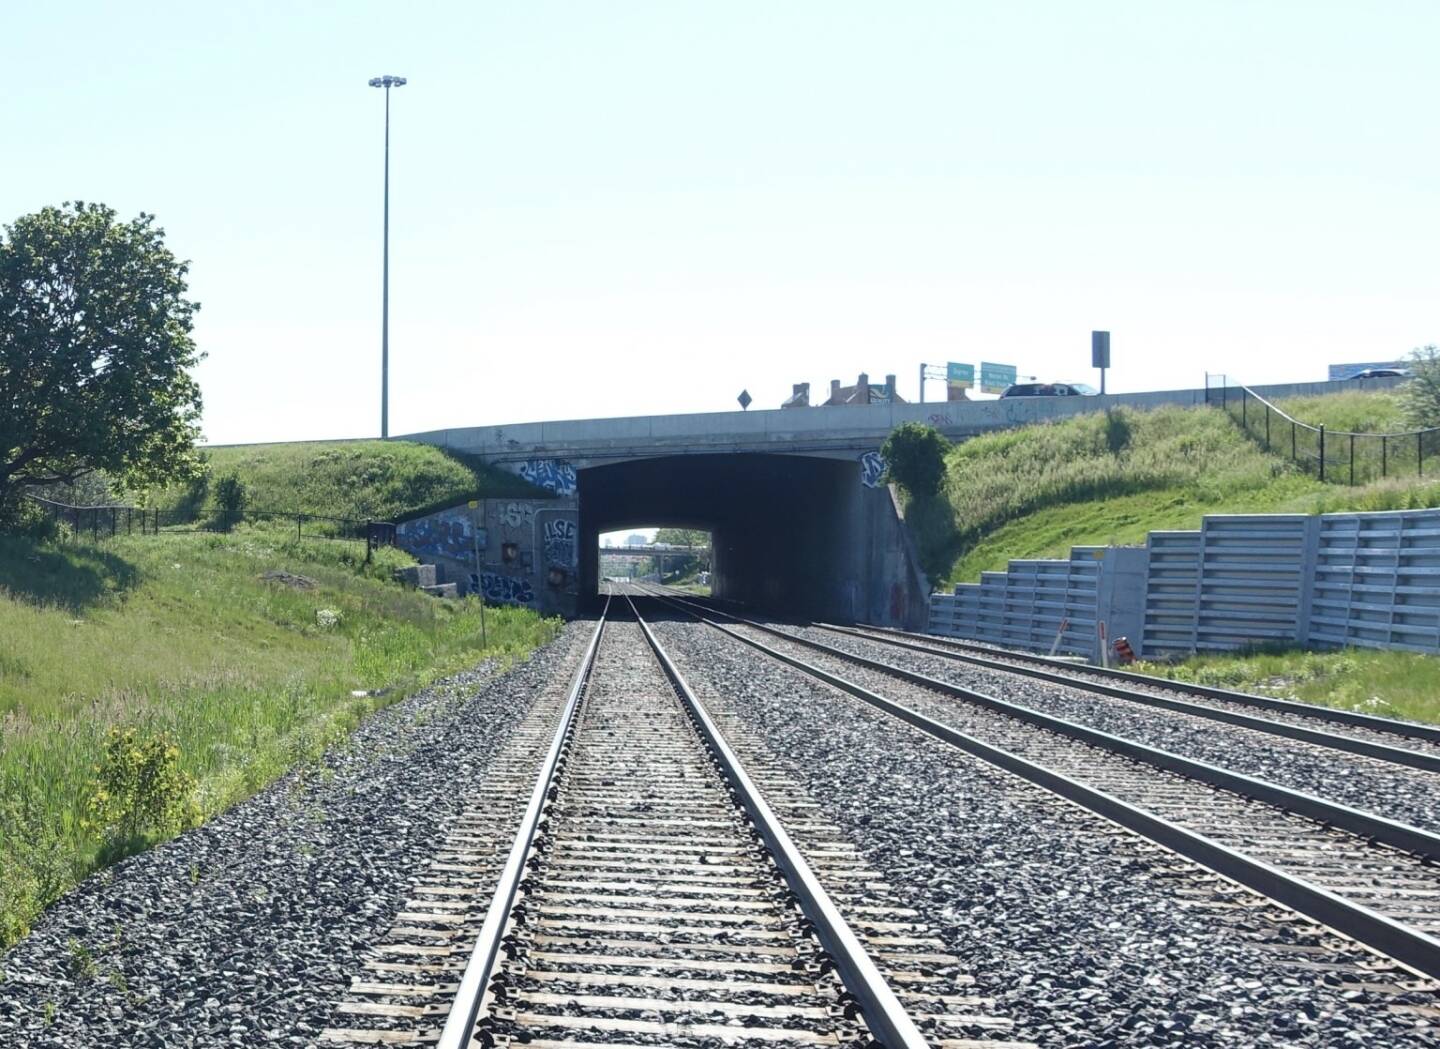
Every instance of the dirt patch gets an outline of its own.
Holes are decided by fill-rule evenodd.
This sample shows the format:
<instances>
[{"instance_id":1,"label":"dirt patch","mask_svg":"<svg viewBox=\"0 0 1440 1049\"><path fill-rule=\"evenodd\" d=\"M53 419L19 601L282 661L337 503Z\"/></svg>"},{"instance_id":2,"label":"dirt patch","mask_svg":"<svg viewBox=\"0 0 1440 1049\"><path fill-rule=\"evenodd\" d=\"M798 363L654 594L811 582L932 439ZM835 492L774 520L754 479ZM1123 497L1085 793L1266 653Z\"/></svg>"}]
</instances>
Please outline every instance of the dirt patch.
<instances>
[{"instance_id":1,"label":"dirt patch","mask_svg":"<svg viewBox=\"0 0 1440 1049\"><path fill-rule=\"evenodd\" d=\"M265 573L260 577L263 581L302 590L314 590L318 585L316 581L307 577L300 575L278 570L273 570Z\"/></svg>"}]
</instances>

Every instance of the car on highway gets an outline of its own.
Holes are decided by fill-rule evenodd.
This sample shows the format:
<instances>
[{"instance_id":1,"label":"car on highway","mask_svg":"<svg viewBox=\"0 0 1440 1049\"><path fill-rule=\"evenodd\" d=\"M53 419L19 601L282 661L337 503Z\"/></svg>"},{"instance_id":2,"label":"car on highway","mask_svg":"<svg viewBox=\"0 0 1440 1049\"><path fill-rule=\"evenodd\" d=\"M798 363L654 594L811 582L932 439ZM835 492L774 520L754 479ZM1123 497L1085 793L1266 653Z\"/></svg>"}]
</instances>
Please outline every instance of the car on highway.
<instances>
[{"instance_id":1,"label":"car on highway","mask_svg":"<svg viewBox=\"0 0 1440 1049\"><path fill-rule=\"evenodd\" d=\"M1357 372L1348 378L1353 379L1362 379L1396 377L1408 377L1411 373L1409 369L1399 368L1369 368Z\"/></svg>"},{"instance_id":2,"label":"car on highway","mask_svg":"<svg viewBox=\"0 0 1440 1049\"><path fill-rule=\"evenodd\" d=\"M1000 396L1004 398L1017 397L1082 396L1091 396L1099 394L1095 388L1083 383L1024 383L1009 386Z\"/></svg>"}]
</instances>

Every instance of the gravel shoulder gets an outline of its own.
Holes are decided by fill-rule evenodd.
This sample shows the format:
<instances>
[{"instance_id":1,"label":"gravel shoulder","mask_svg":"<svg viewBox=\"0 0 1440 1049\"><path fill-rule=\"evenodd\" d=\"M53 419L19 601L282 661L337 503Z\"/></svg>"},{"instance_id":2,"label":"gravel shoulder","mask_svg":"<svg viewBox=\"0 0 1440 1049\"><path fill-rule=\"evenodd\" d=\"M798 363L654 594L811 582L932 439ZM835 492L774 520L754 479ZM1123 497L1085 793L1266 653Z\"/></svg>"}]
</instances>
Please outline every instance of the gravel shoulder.
<instances>
[{"instance_id":1,"label":"gravel shoulder","mask_svg":"<svg viewBox=\"0 0 1440 1049\"><path fill-rule=\"evenodd\" d=\"M476 784L537 696L557 679L567 679L593 626L579 621L507 672L489 664L452 676L368 718L345 747L332 750L318 767L291 774L203 826L94 875L47 910L32 934L0 958L0 1045L19 1047L311 1045L361 963L364 949L384 932L404 901L415 866L431 855L446 823L462 804L462 787Z\"/></svg>"},{"instance_id":2,"label":"gravel shoulder","mask_svg":"<svg viewBox=\"0 0 1440 1049\"><path fill-rule=\"evenodd\" d=\"M828 806L826 816L841 826L974 974L976 993L992 997L1018 1024L1011 1037L1031 1038L1045 1046L1440 1046L1440 1032L1417 1016L1388 1009L1402 999L1355 984L1338 972L1306 966L1306 958L1350 967L1367 957L1354 949L1333 947L1315 927L1274 922L1269 909L1204 871L1030 785L939 743L706 627L677 621L660 623L656 629L706 703L722 704L755 723L782 764Z\"/></svg>"}]
</instances>

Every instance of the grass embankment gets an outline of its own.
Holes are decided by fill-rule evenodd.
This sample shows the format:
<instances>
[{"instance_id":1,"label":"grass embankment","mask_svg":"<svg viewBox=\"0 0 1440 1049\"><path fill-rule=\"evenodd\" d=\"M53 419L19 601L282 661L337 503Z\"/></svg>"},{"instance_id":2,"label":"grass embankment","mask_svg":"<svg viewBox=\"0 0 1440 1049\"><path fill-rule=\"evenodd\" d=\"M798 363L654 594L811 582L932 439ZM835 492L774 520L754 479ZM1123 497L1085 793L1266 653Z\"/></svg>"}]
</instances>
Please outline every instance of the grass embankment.
<instances>
[{"instance_id":1,"label":"grass embankment","mask_svg":"<svg viewBox=\"0 0 1440 1049\"><path fill-rule=\"evenodd\" d=\"M525 609L488 610L489 648L482 651L477 601L440 601L389 581L390 569L410 560L397 551L378 550L375 564L362 567L363 544L293 539L287 529L242 529L233 534L129 536L98 544L45 542L0 535L0 947L21 936L43 906L103 863L165 835L154 830L123 841L86 823L110 728L135 727L145 734L167 733L178 748L177 765L195 783L186 802L192 818L211 816L346 737L362 716L439 676L493 655L516 656L553 636L556 625ZM304 496L306 506L333 508L321 494L277 476L274 490ZM306 579L265 580L275 570Z\"/></svg>"},{"instance_id":2,"label":"grass embankment","mask_svg":"<svg viewBox=\"0 0 1440 1049\"><path fill-rule=\"evenodd\" d=\"M976 581L983 570L1003 570L1010 558L1065 557L1073 544L1142 544L1150 530L1197 528L1206 513L1294 512L1303 513L1398 509L1440 505L1440 480L1396 479L1353 487L1323 483L1277 455L1267 454L1220 411L1206 408L1162 408L1144 413L1125 409L990 434L961 443L949 453L943 498L912 504L908 515L937 586ZM1379 393L1304 399L1280 405L1298 417L1340 427L1342 423L1376 426L1395 420L1394 395Z\"/></svg>"},{"instance_id":3,"label":"grass embankment","mask_svg":"<svg viewBox=\"0 0 1440 1049\"><path fill-rule=\"evenodd\" d=\"M1415 653L1358 649L1333 652L1267 651L1235 655L1199 655L1179 664L1137 663L1133 669L1167 678L1304 701L1325 706L1423 722L1440 722L1440 658Z\"/></svg>"},{"instance_id":4,"label":"grass embankment","mask_svg":"<svg viewBox=\"0 0 1440 1049\"><path fill-rule=\"evenodd\" d=\"M208 467L205 478L191 485L175 485L147 493L147 504L164 510L209 508L215 480L233 474L245 485L248 505L254 509L355 519L390 520L420 514L476 498L548 496L518 476L465 456L428 445L401 441L348 441L216 447L205 451Z\"/></svg>"},{"instance_id":5,"label":"grass embankment","mask_svg":"<svg viewBox=\"0 0 1440 1049\"><path fill-rule=\"evenodd\" d=\"M1399 395L1388 391L1364 392L1359 390L1300 398L1290 398L1276 402L1277 406L1297 420L1313 426L1324 426L1332 432L1381 433L1406 431L1412 429L1406 420Z\"/></svg>"}]
</instances>

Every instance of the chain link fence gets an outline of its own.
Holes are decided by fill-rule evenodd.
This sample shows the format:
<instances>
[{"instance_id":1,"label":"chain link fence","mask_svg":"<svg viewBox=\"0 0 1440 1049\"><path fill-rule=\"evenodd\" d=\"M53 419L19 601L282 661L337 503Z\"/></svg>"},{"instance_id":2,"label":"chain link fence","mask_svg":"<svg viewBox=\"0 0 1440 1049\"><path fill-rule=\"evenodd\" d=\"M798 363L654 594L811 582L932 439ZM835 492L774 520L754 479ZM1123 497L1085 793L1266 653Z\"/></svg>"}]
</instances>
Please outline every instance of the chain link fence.
<instances>
[{"instance_id":1,"label":"chain link fence","mask_svg":"<svg viewBox=\"0 0 1440 1049\"><path fill-rule=\"evenodd\" d=\"M1390 477L1440 477L1440 428L1388 433L1363 433L1333 430L1299 421L1244 385L1212 384L1207 376L1206 402L1227 412L1246 434L1269 453L1284 456L1322 481L1358 486Z\"/></svg>"}]
</instances>

